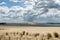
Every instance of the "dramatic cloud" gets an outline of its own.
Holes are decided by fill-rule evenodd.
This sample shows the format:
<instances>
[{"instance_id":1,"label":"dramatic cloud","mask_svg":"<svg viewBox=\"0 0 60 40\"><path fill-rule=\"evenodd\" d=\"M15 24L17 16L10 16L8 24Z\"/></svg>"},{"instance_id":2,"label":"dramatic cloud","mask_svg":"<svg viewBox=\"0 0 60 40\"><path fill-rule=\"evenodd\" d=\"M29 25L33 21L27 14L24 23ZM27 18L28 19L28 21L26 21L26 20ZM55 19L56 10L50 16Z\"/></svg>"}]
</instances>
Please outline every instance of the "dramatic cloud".
<instances>
[{"instance_id":1,"label":"dramatic cloud","mask_svg":"<svg viewBox=\"0 0 60 40\"><path fill-rule=\"evenodd\" d=\"M60 5L60 0L54 0L55 2L56 3Z\"/></svg>"},{"instance_id":2,"label":"dramatic cloud","mask_svg":"<svg viewBox=\"0 0 60 40\"><path fill-rule=\"evenodd\" d=\"M9 8L8 6L0 6L0 22L55 22L59 22L60 18L60 3L59 5L58 0L57 1L51 0L11 0L9 1L16 2L23 2L25 7L17 6L13 6ZM4 3L0 3L1 4L6 4ZM59 21L57 21L57 20L58 20Z\"/></svg>"},{"instance_id":3,"label":"dramatic cloud","mask_svg":"<svg viewBox=\"0 0 60 40\"><path fill-rule=\"evenodd\" d=\"M49 11L45 14L44 14L39 17L45 18L46 21L49 22L59 22L60 18L60 10L56 9L52 8L54 9L49 9ZM57 20L58 20L59 21L57 21Z\"/></svg>"}]
</instances>

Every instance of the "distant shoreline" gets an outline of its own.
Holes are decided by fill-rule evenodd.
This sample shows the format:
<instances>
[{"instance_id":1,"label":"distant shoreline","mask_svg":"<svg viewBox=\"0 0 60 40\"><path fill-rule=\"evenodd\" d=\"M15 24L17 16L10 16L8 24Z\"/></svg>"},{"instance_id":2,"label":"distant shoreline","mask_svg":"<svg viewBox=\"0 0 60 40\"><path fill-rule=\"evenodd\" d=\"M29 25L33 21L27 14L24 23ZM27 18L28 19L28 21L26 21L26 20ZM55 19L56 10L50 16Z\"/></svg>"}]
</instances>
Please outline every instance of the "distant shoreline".
<instances>
[{"instance_id":1,"label":"distant shoreline","mask_svg":"<svg viewBox=\"0 0 60 40\"><path fill-rule=\"evenodd\" d=\"M0 23L0 26L36 26L47 27L52 27L50 26L56 27L60 27L60 23Z\"/></svg>"}]
</instances>

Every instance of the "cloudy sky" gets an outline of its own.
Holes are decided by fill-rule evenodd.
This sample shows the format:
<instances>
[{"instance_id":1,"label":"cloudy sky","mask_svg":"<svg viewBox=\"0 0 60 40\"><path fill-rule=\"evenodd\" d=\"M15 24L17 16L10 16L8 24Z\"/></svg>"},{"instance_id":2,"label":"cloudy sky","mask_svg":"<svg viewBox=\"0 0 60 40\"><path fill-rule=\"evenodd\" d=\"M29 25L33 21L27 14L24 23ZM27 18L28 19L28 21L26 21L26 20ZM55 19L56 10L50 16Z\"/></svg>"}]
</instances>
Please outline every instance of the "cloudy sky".
<instances>
[{"instance_id":1,"label":"cloudy sky","mask_svg":"<svg viewBox=\"0 0 60 40\"><path fill-rule=\"evenodd\" d=\"M14 22L12 23L17 22L60 22L60 0L0 0L0 22Z\"/></svg>"}]
</instances>

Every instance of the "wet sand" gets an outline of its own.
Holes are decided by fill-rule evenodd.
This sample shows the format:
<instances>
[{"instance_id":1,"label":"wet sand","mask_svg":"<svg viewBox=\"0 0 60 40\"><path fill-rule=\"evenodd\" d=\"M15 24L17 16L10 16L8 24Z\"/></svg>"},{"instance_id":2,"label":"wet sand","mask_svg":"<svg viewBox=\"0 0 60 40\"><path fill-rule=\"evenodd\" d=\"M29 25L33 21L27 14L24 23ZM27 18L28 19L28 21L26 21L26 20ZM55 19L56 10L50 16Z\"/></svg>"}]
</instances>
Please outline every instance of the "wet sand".
<instances>
[{"instance_id":1,"label":"wet sand","mask_svg":"<svg viewBox=\"0 0 60 40\"><path fill-rule=\"evenodd\" d=\"M60 33L60 27L42 27L36 26L38 27L28 26L18 26L20 27L14 26L0 26L0 32L20 32L25 31L31 33L46 33L50 32L48 33L56 32Z\"/></svg>"}]
</instances>

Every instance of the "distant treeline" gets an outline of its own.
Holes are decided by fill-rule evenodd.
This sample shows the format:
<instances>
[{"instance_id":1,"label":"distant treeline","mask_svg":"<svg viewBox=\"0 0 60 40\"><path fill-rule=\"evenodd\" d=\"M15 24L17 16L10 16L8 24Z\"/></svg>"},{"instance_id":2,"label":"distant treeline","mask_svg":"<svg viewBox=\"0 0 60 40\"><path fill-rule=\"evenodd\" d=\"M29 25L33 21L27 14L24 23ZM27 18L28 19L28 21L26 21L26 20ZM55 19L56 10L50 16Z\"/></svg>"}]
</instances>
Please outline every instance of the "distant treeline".
<instances>
[{"instance_id":1,"label":"distant treeline","mask_svg":"<svg viewBox=\"0 0 60 40\"><path fill-rule=\"evenodd\" d=\"M3 25L7 23L5 23L0 23L0 25Z\"/></svg>"},{"instance_id":2,"label":"distant treeline","mask_svg":"<svg viewBox=\"0 0 60 40\"><path fill-rule=\"evenodd\" d=\"M0 25L5 26L41 26L46 27L51 26L55 27L53 26L60 27L60 23L0 23Z\"/></svg>"}]
</instances>

